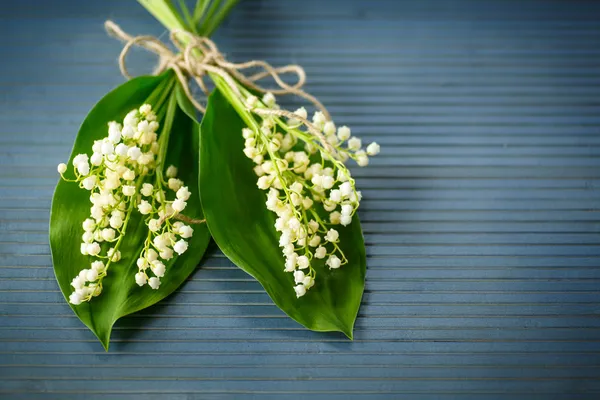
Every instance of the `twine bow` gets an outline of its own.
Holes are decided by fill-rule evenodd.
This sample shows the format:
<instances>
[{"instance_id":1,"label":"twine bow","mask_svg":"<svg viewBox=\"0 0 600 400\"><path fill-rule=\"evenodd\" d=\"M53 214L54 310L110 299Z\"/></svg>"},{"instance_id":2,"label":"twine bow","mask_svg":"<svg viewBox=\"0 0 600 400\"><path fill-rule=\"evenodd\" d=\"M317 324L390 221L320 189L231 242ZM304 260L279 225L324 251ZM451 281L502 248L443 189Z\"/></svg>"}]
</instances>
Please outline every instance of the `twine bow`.
<instances>
[{"instance_id":1,"label":"twine bow","mask_svg":"<svg viewBox=\"0 0 600 400\"><path fill-rule=\"evenodd\" d=\"M125 42L119 57L119 67L122 73L126 78L131 79L126 66L126 57L129 51L135 46L143 48L157 55L159 60L153 74L158 74L170 68L174 71L187 97L200 112L205 113L206 109L193 97L187 78L193 79L206 95L210 94L203 79L207 73L213 73L220 76L235 93L241 97L238 85L235 80L246 87L261 93L271 92L275 95L295 95L307 100L320 110L329 121L330 116L325 107L313 96L301 89L306 81L306 75L304 70L301 66L293 64L275 68L265 61L259 60L253 60L242 63L232 63L227 61L214 42L208 38L197 36L189 32L181 30L175 30L170 33L170 40L181 53L176 54L167 46L156 37L145 35L134 37L126 33L115 23L109 20L105 22L105 28L108 34ZM268 89L261 86L256 82L270 76L279 88ZM296 83L292 85L288 84L281 79L282 74L295 74L297 78ZM251 68L259 68L263 71L248 76L241 72Z\"/></svg>"}]
</instances>

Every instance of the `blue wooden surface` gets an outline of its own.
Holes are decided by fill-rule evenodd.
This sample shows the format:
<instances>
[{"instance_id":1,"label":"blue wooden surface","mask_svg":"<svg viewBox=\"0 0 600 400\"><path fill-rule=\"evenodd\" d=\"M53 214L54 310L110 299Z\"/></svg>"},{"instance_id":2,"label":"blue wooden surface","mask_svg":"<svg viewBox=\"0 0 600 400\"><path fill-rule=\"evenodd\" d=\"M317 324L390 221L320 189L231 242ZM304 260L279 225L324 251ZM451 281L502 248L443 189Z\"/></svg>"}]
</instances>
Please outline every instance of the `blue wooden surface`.
<instances>
[{"instance_id":1,"label":"blue wooden surface","mask_svg":"<svg viewBox=\"0 0 600 400\"><path fill-rule=\"evenodd\" d=\"M303 329L276 309L258 285L214 249L182 289L161 304L119 322L108 354L66 306L53 277L47 235L50 200L57 177L55 166L67 157L79 124L98 98L123 81L115 64L120 45L103 33L102 21L112 17L129 32L161 34L161 27L133 1L2 1L0 25L0 397L8 399L144 399L305 398L326 399L596 399L600 391L600 2L497 0L398 1L244 0L215 38L232 60L263 58L275 64L298 62L307 69L310 90L326 103L339 124L349 124L363 139L380 141L384 152L367 169L355 170L365 198L361 211L368 255L367 287L352 343L337 334L318 334ZM138 53L139 71L150 70L152 58Z\"/></svg>"}]
</instances>

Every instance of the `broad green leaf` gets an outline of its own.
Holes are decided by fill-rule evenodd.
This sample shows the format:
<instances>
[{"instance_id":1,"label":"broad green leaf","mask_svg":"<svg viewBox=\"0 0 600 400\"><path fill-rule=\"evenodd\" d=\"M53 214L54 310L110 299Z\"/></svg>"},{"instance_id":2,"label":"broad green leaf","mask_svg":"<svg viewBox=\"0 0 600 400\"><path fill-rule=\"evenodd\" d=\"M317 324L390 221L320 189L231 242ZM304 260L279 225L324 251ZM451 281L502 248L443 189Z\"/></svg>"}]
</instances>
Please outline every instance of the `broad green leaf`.
<instances>
[{"instance_id":1,"label":"broad green leaf","mask_svg":"<svg viewBox=\"0 0 600 400\"><path fill-rule=\"evenodd\" d=\"M96 335L107 350L112 327L119 318L150 306L161 300L178 288L195 269L204 253L210 239L206 224L192 226L195 232L189 242L188 251L166 263L167 271L158 290L154 290L147 286L140 287L135 283L134 276L137 271L136 260L140 253L147 231L140 214L135 210L121 246L122 260L111 265L103 282L103 293L87 303L71 307L84 324ZM81 269L88 268L93 258L81 254L79 250L82 232L82 221L89 216L90 209L89 192L78 187L76 183L61 181L57 185L53 200L50 223L50 241L55 274L61 290L67 300L72 290L71 281ZM157 77L140 77L127 82L106 95L92 110L83 123L77 136L68 166L76 154L85 153L89 155L94 141L106 136L108 122L112 120L122 120L126 113L144 103L152 94L156 95L173 76L170 72ZM166 166L173 164L179 168L178 177L183 180L193 193L187 203L185 214L196 219L203 218L200 202L195 183L198 178L198 124L189 118L178 106L171 131Z\"/></svg>"},{"instance_id":2,"label":"broad green leaf","mask_svg":"<svg viewBox=\"0 0 600 400\"><path fill-rule=\"evenodd\" d=\"M252 170L253 164L243 153L244 141L241 134L244 124L236 112L219 91L215 90L209 99L207 111L201 124L200 155L200 193L203 209L213 238L225 255L241 268L259 281L278 307L299 323L314 331L341 331L352 339L352 331L363 294L366 262L363 234L357 217L350 226L339 228L341 246L350 263L339 269L331 271L322 265L316 265L317 275L315 286L309 290L305 296L296 299L292 274L284 272L284 259L278 244L278 234L274 227L275 215L265 207L266 193L256 187L257 177Z\"/></svg>"}]
</instances>

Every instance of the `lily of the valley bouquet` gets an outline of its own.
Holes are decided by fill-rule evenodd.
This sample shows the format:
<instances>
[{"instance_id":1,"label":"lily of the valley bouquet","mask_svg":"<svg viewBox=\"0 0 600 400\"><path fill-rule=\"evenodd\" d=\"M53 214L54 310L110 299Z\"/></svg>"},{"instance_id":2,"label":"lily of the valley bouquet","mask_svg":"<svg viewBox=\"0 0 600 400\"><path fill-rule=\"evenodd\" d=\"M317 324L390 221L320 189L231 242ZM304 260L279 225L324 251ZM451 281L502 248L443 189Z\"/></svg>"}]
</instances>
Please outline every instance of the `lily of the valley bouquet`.
<instances>
[{"instance_id":1,"label":"lily of the valley bouquet","mask_svg":"<svg viewBox=\"0 0 600 400\"><path fill-rule=\"evenodd\" d=\"M304 70L295 64L277 68L256 59L241 64L229 63L209 37L234 5L236 0L199 0L191 10L182 2L176 6L169 0L140 0L141 4L171 32L171 47L151 36L131 37L110 20L105 25L110 34L126 42L118 62L124 75L129 78L125 64L126 53L134 46L141 46L160 57L155 75L133 78L106 95L91 111L80 127L69 162L57 165L61 178L54 195L50 226L50 238L55 274L62 291L76 314L108 349L112 327L119 318L153 305L173 292L193 273L203 256L211 237L231 261L259 281L278 307L303 326L316 331L341 331L351 338L364 287L366 261L363 237L357 213L362 196L346 164L350 159L364 167L380 148L375 142L365 147L347 126L336 126L323 104L302 89L305 79ZM303 99L307 106L288 111L278 104L278 97L288 95ZM209 95L205 104L196 97L189 83L194 82ZM287 73L295 74L298 82L289 85L281 76ZM269 89L261 83L266 78L275 81ZM212 80L213 92L208 94L207 79Z\"/></svg>"}]
</instances>

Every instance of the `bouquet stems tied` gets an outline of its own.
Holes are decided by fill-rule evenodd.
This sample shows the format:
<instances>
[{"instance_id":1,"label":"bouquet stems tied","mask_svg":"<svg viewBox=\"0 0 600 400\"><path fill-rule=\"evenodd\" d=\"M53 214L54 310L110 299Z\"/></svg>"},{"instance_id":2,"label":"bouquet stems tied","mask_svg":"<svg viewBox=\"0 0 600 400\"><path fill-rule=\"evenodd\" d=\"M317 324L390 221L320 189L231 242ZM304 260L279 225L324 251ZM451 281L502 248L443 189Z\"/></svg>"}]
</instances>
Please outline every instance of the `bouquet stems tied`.
<instances>
[{"instance_id":1,"label":"bouquet stems tied","mask_svg":"<svg viewBox=\"0 0 600 400\"><path fill-rule=\"evenodd\" d=\"M350 338L364 288L365 262L364 242L357 215L362 196L346 163L350 158L363 167L381 150L376 142L364 147L347 126L337 127L322 102L303 89L307 76L301 66L291 65L276 68L259 59L237 64L228 61L209 37L235 5L236 0L200 0L190 9L184 1L138 0L168 31L176 52L152 36L130 36L109 20L105 25L108 33L126 42L119 58L121 73L130 80L100 101L84 121L71 155L72 173L66 163L57 167L62 179L55 194L51 224L51 243L57 280L76 313L108 348L111 329L117 319L155 303L176 289L191 273L206 250L210 231L224 254L261 283L278 306L302 325L317 331L342 331ZM154 77L131 78L126 67L126 56L133 46L140 46L160 56ZM276 96L299 96L315 108L311 120L304 106L294 111L281 108ZM205 107L193 94L189 81L195 82L208 97L207 76L216 88ZM231 199L252 199L254 210L244 210ZM232 135L230 149L216 138L225 134ZM71 219L65 220L67 197L73 202ZM264 88L259 82L271 77L276 87ZM292 73L298 80L288 85L281 76ZM225 221L247 220L243 227ZM201 127L197 122L197 111L204 115ZM214 168L226 159L230 163ZM212 154L222 154L216 162ZM234 133L226 125L236 126Z\"/></svg>"},{"instance_id":2,"label":"bouquet stems tied","mask_svg":"<svg viewBox=\"0 0 600 400\"><path fill-rule=\"evenodd\" d=\"M239 64L227 62L212 41L185 31L186 26L181 19L162 17L161 21L172 32L171 39L181 51L181 61L174 57L166 64L172 66L187 84L187 77L193 78L205 92L203 77L208 74L217 88L235 109L247 126L242 133L246 141L244 152L256 165L257 187L268 192L266 206L278 216L275 227L281 234L279 243L286 258L284 271L293 273L296 296L301 297L314 285L317 272L311 263L314 258L325 259L330 269L337 269L349 262L338 246L338 233L334 225L349 225L359 206L361 194L345 163L349 159L355 160L360 167L368 165L369 157L379 153L379 144L373 143L363 150L361 140L351 136L350 128L343 126L337 129L326 108L315 97L300 89L305 79L305 72L298 66L274 68L264 61L251 61ZM305 107L293 112L281 109L276 102L274 93L298 96L307 100L317 109L310 122ZM264 89L256 82L267 76L272 77L279 87L273 90ZM281 79L280 73L295 72L299 81L294 85L288 85ZM240 71L254 67L263 68L263 72L248 77ZM151 12L157 12L149 2L142 1ZM199 111L205 112L205 108L191 98ZM330 214L325 218L319 216L324 211ZM161 58L170 56L159 51ZM130 44L137 39L128 37ZM254 95L263 92L261 99Z\"/></svg>"}]
</instances>

